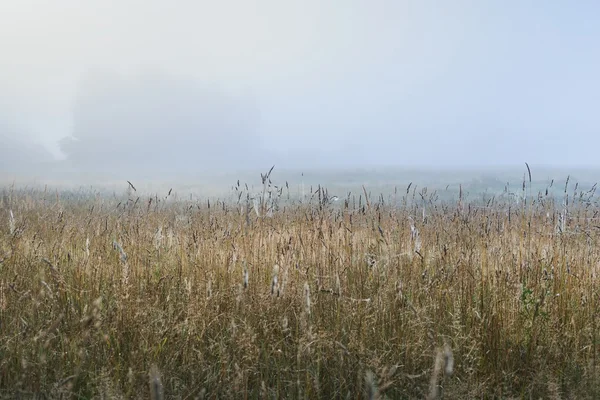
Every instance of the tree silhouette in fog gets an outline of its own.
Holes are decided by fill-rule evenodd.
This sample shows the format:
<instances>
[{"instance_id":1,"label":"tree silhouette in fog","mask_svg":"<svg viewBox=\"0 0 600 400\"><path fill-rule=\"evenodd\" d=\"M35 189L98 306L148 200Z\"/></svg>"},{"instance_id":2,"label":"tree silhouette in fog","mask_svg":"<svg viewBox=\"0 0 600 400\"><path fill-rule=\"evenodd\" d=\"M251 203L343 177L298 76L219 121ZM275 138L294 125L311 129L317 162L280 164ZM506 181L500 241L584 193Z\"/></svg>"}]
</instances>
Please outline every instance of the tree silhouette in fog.
<instances>
[{"instance_id":1,"label":"tree silhouette in fog","mask_svg":"<svg viewBox=\"0 0 600 400\"><path fill-rule=\"evenodd\" d=\"M242 167L251 164L258 156L260 148L257 132L257 115L252 102L231 96L212 86L156 73L129 78L105 73L90 76L82 82L74 107L72 136L61 141L61 148L70 162L77 166L94 170L111 170L116 168L141 169L153 171L186 172L206 168L227 169L231 166Z\"/></svg>"},{"instance_id":2,"label":"tree silhouette in fog","mask_svg":"<svg viewBox=\"0 0 600 400\"><path fill-rule=\"evenodd\" d=\"M43 146L35 144L28 137L24 130L7 121L9 119L0 114L0 171L5 172L15 173L13 172L26 173L35 172L38 167L42 164L46 165L52 160L52 156Z\"/></svg>"}]
</instances>

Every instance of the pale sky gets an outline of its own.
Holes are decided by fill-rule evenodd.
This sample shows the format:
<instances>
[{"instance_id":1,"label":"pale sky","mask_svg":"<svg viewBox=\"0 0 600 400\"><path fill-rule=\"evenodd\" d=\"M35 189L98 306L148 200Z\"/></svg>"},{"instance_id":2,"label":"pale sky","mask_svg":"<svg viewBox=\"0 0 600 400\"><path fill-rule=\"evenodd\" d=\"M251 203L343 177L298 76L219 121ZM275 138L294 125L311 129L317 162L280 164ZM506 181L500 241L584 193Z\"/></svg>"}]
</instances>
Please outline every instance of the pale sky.
<instances>
[{"instance_id":1,"label":"pale sky","mask_svg":"<svg viewBox=\"0 0 600 400\"><path fill-rule=\"evenodd\" d=\"M216 87L232 96L250 99L258 116L256 129L265 147L280 157L311 154L330 165L372 164L391 165L509 165L521 163L599 166L600 130L600 3L596 1L389 1L257 0L253 1L61 0L4 0L0 2L0 119L56 151L57 141L73 133L73 115L80 82L98 71L113 73L130 80L152 71ZM299 158L298 166L312 161Z\"/></svg>"}]
</instances>

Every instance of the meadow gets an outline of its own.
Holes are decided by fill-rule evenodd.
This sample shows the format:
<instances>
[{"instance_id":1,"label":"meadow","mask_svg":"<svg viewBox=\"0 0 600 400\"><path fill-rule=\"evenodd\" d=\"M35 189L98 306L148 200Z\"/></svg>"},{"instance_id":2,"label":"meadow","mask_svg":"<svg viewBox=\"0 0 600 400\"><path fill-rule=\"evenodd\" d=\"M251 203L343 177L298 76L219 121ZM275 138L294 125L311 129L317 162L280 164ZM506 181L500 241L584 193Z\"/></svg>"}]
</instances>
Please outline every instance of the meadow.
<instances>
[{"instance_id":1,"label":"meadow","mask_svg":"<svg viewBox=\"0 0 600 400\"><path fill-rule=\"evenodd\" d=\"M532 190L531 177L523 182L516 196L491 195L484 199L468 199L461 189L452 199L440 199L438 193L411 184L380 196L365 190L333 199L325 188L312 186L304 200L291 196L287 182L275 187L268 174L263 174L263 189L254 194L238 181L229 200L176 200L171 192L158 195L140 194L132 184L125 196L5 187L0 204L0 396L8 398L206 398L322 398L326 399L441 398L599 398L600 390L598 323L600 251L600 208L595 197L595 186L583 188L568 182L548 184L552 191Z\"/></svg>"}]
</instances>

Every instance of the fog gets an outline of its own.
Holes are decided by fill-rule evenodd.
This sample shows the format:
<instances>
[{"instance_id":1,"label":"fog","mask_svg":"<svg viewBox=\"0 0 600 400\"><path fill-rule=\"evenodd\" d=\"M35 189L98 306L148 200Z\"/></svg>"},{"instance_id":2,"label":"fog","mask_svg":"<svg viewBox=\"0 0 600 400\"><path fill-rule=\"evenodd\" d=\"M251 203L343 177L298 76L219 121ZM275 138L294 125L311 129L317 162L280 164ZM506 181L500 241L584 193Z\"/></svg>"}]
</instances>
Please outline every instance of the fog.
<instances>
[{"instance_id":1,"label":"fog","mask_svg":"<svg viewBox=\"0 0 600 400\"><path fill-rule=\"evenodd\" d=\"M32 171L39 176L68 171L123 174L176 175L216 171L266 170L273 164L287 169L382 167L438 168L521 166L600 167L600 112L600 50L600 4L589 0L572 3L521 1L304 1L180 1L175 4L154 0L53 1L7 0L0 2L0 141L0 166L5 173Z\"/></svg>"},{"instance_id":2,"label":"fog","mask_svg":"<svg viewBox=\"0 0 600 400\"><path fill-rule=\"evenodd\" d=\"M36 144L32 138L28 138L26 134L0 117L0 142L2 145L0 148L0 170L21 170L24 174L31 173L34 169L34 165L47 163L52 160L52 156L43 146Z\"/></svg>"},{"instance_id":3,"label":"fog","mask_svg":"<svg viewBox=\"0 0 600 400\"><path fill-rule=\"evenodd\" d=\"M260 160L256 157L263 152L257 130L258 116L251 101L239 98L231 98L208 86L199 85L192 81L171 78L159 73L144 74L130 78L101 74L90 76L81 87L74 106L72 136L60 140L60 147L69 162L77 167L94 171L103 170L126 170L132 166L142 170L176 173L187 168L231 168L232 164L240 168L248 168Z\"/></svg>"}]
</instances>

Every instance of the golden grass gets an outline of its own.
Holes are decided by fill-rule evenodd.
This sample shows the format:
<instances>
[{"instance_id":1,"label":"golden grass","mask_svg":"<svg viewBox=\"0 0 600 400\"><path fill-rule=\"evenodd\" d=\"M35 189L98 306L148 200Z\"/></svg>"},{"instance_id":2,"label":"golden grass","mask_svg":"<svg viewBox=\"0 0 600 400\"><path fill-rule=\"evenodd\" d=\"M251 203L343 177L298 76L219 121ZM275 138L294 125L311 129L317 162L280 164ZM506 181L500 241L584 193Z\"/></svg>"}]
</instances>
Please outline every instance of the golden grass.
<instances>
[{"instance_id":1,"label":"golden grass","mask_svg":"<svg viewBox=\"0 0 600 400\"><path fill-rule=\"evenodd\" d=\"M32 191L7 194L0 209L0 390L6 397L44 394L52 398L373 398L594 398L599 396L597 320L599 297L597 284L600 255L596 205L582 201L569 204L569 216L562 227L559 216L563 209L543 195L527 206L493 202L482 208L461 200L458 206L425 200L393 208L370 199L333 208L324 201L311 205L286 205L269 217L260 217L248 206L160 201L156 198L122 203L104 198L77 200ZM427 206L426 221L422 217L422 204Z\"/></svg>"}]
</instances>

